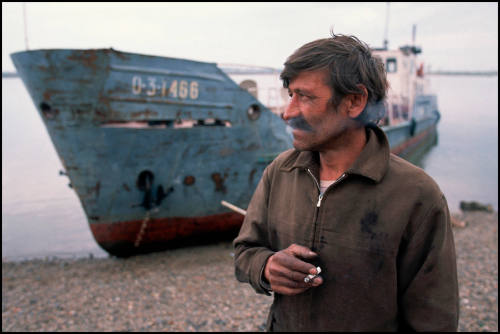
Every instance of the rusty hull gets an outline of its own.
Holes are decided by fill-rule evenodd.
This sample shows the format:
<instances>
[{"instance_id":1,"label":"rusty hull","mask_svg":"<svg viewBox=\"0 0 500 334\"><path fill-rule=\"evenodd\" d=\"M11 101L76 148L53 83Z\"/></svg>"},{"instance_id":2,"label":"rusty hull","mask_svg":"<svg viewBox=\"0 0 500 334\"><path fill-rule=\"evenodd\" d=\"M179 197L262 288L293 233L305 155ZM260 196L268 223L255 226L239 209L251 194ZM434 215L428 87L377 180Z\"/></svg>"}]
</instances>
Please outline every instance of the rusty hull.
<instances>
[{"instance_id":1,"label":"rusty hull","mask_svg":"<svg viewBox=\"0 0 500 334\"><path fill-rule=\"evenodd\" d=\"M109 224L89 224L94 237L100 246L111 254L122 256L126 256L194 244L204 244L235 237L243 221L244 217L240 214L231 212L221 214L211 215L203 217L193 217L189 218L183 217L154 218L148 221L145 231L140 240L138 240L138 236L145 221L140 220L120 222L116 222Z\"/></svg>"}]
</instances>

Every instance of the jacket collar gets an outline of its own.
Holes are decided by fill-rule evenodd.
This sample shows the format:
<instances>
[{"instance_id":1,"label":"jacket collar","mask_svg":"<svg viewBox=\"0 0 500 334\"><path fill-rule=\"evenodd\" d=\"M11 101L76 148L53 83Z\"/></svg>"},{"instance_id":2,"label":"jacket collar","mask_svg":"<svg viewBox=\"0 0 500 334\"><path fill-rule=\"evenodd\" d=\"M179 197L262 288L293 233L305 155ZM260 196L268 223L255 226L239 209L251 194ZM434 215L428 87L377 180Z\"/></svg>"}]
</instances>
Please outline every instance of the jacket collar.
<instances>
[{"instance_id":1,"label":"jacket collar","mask_svg":"<svg viewBox=\"0 0 500 334\"><path fill-rule=\"evenodd\" d=\"M388 168L390 153L390 149L386 135L377 125L370 125L366 127L367 135L367 142L363 150L350 168L345 173L349 175L359 175L370 179L376 182L380 182ZM298 151L296 149L289 159L284 161L280 168L281 171L288 172L296 168L306 169L310 168L315 175L319 175L319 157L318 152L312 151Z\"/></svg>"}]
</instances>

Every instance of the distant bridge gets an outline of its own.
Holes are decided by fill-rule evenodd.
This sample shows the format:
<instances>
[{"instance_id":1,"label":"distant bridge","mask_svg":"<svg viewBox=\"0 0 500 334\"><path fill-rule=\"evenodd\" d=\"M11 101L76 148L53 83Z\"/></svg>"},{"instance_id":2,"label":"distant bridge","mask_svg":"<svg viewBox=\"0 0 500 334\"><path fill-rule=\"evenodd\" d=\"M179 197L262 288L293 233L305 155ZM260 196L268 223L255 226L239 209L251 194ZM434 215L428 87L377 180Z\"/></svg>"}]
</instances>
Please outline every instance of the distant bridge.
<instances>
[{"instance_id":1,"label":"distant bridge","mask_svg":"<svg viewBox=\"0 0 500 334\"><path fill-rule=\"evenodd\" d=\"M465 75L470 76L496 76L498 75L498 71L430 71L432 72L427 72L427 74L432 75L446 75L461 76Z\"/></svg>"},{"instance_id":2,"label":"distant bridge","mask_svg":"<svg viewBox=\"0 0 500 334\"><path fill-rule=\"evenodd\" d=\"M15 72L2 72L2 78L15 78L20 76Z\"/></svg>"}]
</instances>

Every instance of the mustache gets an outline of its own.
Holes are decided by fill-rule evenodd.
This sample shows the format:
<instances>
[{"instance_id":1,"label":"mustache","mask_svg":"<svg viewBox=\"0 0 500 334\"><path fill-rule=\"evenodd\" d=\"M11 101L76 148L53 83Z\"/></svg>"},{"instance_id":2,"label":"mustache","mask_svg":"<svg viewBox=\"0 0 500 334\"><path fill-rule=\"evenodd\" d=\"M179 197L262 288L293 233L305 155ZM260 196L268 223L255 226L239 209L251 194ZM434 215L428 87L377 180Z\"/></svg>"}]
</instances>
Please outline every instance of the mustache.
<instances>
[{"instance_id":1,"label":"mustache","mask_svg":"<svg viewBox=\"0 0 500 334\"><path fill-rule=\"evenodd\" d=\"M287 123L290 126L294 129L302 130L304 131L313 132L314 130L311 126L302 116L299 116L288 120Z\"/></svg>"}]
</instances>

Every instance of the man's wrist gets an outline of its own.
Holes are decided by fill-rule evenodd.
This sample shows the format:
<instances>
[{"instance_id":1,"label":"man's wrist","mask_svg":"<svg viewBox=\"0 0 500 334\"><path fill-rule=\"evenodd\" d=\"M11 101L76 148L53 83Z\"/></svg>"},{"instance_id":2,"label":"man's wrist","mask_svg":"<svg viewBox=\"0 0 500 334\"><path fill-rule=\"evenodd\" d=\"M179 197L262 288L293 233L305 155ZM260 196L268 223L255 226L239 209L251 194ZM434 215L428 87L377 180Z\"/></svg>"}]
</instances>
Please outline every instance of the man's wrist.
<instances>
[{"instance_id":1,"label":"man's wrist","mask_svg":"<svg viewBox=\"0 0 500 334\"><path fill-rule=\"evenodd\" d=\"M261 287L269 293L273 292L272 287L271 289L270 283L265 280L265 277L262 276L260 282Z\"/></svg>"},{"instance_id":2,"label":"man's wrist","mask_svg":"<svg viewBox=\"0 0 500 334\"><path fill-rule=\"evenodd\" d=\"M273 291L268 280L266 279L265 274L265 268L267 264L267 259L264 265L261 270L260 281L259 283L260 285L265 291L269 293L273 292Z\"/></svg>"}]
</instances>

